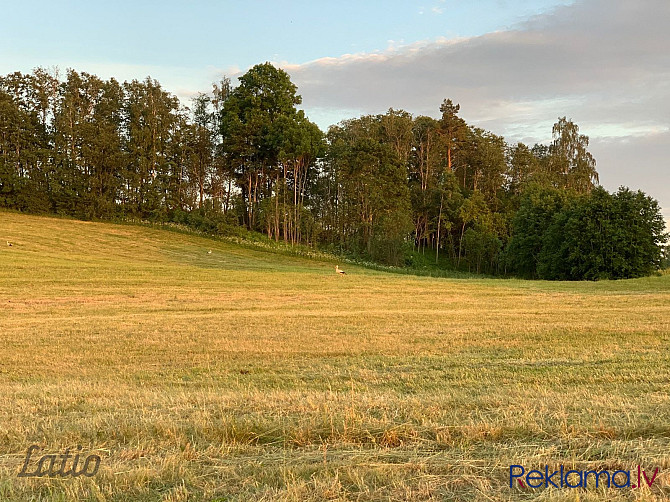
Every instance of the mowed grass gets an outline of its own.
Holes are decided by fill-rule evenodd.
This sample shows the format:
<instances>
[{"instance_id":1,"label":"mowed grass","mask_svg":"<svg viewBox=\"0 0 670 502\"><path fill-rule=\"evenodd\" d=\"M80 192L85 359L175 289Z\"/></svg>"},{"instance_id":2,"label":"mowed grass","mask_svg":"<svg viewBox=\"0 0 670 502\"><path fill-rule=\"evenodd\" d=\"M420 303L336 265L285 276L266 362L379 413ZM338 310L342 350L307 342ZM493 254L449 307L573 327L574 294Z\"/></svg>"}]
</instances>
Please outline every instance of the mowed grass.
<instances>
[{"instance_id":1,"label":"mowed grass","mask_svg":"<svg viewBox=\"0 0 670 502\"><path fill-rule=\"evenodd\" d=\"M347 277L336 276L333 263L305 260L185 234L130 226L73 221L0 212L0 500L186 501L197 500L666 500L670 489L670 275L620 282L558 283L510 280L451 280L390 274L347 266ZM653 488L568 490L509 488L509 464L596 469L661 469ZM40 455L78 447L103 459L94 478L17 478L29 445L40 445Z\"/></svg>"}]
</instances>

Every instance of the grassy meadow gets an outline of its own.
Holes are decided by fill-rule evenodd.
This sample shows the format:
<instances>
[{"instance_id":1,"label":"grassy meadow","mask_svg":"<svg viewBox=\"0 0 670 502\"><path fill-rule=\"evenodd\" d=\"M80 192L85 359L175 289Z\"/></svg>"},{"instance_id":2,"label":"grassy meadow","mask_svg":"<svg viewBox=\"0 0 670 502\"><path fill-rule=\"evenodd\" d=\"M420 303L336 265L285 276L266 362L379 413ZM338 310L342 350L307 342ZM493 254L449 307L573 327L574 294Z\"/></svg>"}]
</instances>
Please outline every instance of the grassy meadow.
<instances>
[{"instance_id":1,"label":"grassy meadow","mask_svg":"<svg viewBox=\"0 0 670 502\"><path fill-rule=\"evenodd\" d=\"M346 277L334 274L335 262L310 260L186 234L135 226L84 222L0 212L0 500L192 501L355 500L365 501L474 500L668 500L670 489L670 275L618 282L564 283L494 279L442 279L394 274L348 266ZM598 469L661 468L653 488L568 490L509 488L509 464ZM29 446L36 443L47 454L79 446L103 459L95 477L38 478L17 476Z\"/></svg>"}]
</instances>

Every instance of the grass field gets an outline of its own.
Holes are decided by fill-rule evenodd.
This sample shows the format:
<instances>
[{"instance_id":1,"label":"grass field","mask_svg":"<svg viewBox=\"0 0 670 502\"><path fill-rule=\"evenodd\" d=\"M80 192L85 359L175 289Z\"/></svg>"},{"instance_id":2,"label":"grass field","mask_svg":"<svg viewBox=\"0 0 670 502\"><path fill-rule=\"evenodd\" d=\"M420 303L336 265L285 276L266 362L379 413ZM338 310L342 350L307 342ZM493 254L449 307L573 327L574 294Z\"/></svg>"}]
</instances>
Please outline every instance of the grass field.
<instances>
[{"instance_id":1,"label":"grass field","mask_svg":"<svg viewBox=\"0 0 670 502\"><path fill-rule=\"evenodd\" d=\"M397 275L347 266L347 277L336 276L333 263L275 254L191 235L137 227L0 213L0 500L172 500L667 500L670 493L670 275L621 282L563 283L484 279L457 280ZM509 488L508 465L608 469L661 468L653 488L572 490ZM94 477L24 478L17 476L29 445L39 444L43 455L81 446L84 452L101 456L101 468Z\"/></svg>"}]
</instances>

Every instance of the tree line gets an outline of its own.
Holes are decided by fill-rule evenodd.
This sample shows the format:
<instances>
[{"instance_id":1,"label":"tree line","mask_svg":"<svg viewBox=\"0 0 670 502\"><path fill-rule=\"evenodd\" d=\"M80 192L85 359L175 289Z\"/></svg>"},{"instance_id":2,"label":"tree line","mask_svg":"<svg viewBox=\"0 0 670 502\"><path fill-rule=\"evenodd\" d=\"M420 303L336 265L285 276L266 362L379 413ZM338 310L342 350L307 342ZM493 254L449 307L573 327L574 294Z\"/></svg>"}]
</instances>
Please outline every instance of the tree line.
<instances>
[{"instance_id":1,"label":"tree line","mask_svg":"<svg viewBox=\"0 0 670 502\"><path fill-rule=\"evenodd\" d=\"M623 189L612 195L597 186L596 161L588 150L589 140L570 119L560 117L553 128L553 141L548 145L508 144L503 137L466 123L459 115L460 106L445 98L438 118L412 115L401 110L345 120L323 132L298 109L302 99L287 73L267 63L253 66L234 87L227 78L216 84L210 94L198 94L187 108L155 80L123 82L69 70L63 79L43 69L0 76L0 206L23 211L60 213L86 219L136 218L184 223L209 232L230 233L242 228L263 233L270 239L315 246L391 265L436 267L554 279L583 279L631 277L648 274L660 266L666 235L657 202L641 193Z\"/></svg>"}]
</instances>

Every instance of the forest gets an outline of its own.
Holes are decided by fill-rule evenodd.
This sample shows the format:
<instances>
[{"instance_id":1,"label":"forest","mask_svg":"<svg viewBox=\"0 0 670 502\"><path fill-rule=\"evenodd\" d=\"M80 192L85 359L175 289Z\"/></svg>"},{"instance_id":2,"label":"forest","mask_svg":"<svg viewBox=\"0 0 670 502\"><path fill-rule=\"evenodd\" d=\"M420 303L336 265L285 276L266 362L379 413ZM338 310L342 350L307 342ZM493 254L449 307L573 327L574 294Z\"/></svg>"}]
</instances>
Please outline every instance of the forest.
<instances>
[{"instance_id":1,"label":"forest","mask_svg":"<svg viewBox=\"0 0 670 502\"><path fill-rule=\"evenodd\" d=\"M662 267L667 257L665 225L657 201L643 193L623 187L611 194L599 186L595 160L589 151L589 140L569 118L557 118L549 145L508 144L502 137L467 123L460 115L460 106L446 98L439 107L439 119L390 108L385 114L363 116L343 121L323 132L299 108L302 99L287 73L267 62L249 69L235 86L226 78L185 106L153 78L122 83L69 69L63 79L56 72L38 68L29 74L15 73L0 77L0 207L24 212L60 214L82 219L139 220L180 223L212 234L262 233L270 240L316 247L335 253L394 266L462 270L486 274L564 280L629 278L648 275Z\"/></svg>"}]
</instances>

